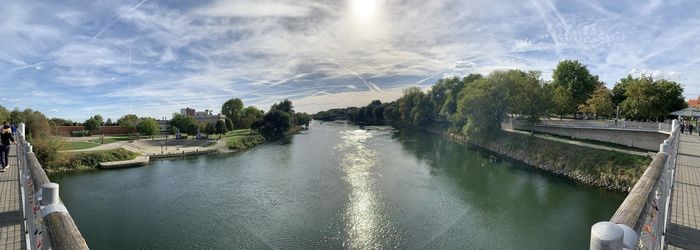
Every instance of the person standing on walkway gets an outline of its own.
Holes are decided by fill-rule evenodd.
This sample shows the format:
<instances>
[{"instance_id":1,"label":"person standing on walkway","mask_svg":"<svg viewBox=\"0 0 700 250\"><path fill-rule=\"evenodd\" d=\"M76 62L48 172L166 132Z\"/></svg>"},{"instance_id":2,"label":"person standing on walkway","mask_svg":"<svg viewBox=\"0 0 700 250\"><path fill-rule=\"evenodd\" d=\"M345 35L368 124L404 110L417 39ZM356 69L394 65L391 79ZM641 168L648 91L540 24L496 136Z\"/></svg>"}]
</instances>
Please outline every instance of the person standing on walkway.
<instances>
[{"instance_id":1,"label":"person standing on walkway","mask_svg":"<svg viewBox=\"0 0 700 250\"><path fill-rule=\"evenodd\" d=\"M5 124L0 132L0 164L2 167L0 170L0 172L4 172L9 166L9 161L10 143L16 143L14 138L12 135L11 127L9 125Z\"/></svg>"},{"instance_id":2,"label":"person standing on walkway","mask_svg":"<svg viewBox=\"0 0 700 250\"><path fill-rule=\"evenodd\" d=\"M693 132L693 128L694 128L692 124L692 123L688 125L689 127L689 133L691 136Z\"/></svg>"},{"instance_id":3,"label":"person standing on walkway","mask_svg":"<svg viewBox=\"0 0 700 250\"><path fill-rule=\"evenodd\" d=\"M684 134L685 126L685 124L681 122L680 127L680 133L683 134Z\"/></svg>"}]
</instances>

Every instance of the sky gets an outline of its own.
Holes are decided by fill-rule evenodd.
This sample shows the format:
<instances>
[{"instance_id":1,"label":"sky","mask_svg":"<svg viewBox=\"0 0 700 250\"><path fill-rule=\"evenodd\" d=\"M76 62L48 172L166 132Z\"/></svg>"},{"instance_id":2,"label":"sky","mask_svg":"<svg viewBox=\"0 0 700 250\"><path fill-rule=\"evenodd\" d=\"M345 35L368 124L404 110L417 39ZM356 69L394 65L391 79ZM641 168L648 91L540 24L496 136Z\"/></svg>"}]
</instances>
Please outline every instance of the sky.
<instances>
[{"instance_id":1,"label":"sky","mask_svg":"<svg viewBox=\"0 0 700 250\"><path fill-rule=\"evenodd\" d=\"M10 109L15 107L36 109L51 117L60 117L82 121L95 114L114 119L128 113L158 118L167 117L185 107L220 110L221 104L231 98L241 98L245 104L267 110L271 104L286 98L292 100L296 110L311 113L332 108L365 105L374 99L392 101L399 97L403 88L417 86L427 89L440 78L508 69L539 70L547 81L559 61L567 59L579 60L610 87L624 76L645 74L676 81L684 87L686 98L696 98L700 93L700 1L660 0L622 0L618 1L588 0L474 0L470 1L424 0L273 1L269 0L202 1L164 0L27 1L4 0L0 10L0 105Z\"/></svg>"}]
</instances>

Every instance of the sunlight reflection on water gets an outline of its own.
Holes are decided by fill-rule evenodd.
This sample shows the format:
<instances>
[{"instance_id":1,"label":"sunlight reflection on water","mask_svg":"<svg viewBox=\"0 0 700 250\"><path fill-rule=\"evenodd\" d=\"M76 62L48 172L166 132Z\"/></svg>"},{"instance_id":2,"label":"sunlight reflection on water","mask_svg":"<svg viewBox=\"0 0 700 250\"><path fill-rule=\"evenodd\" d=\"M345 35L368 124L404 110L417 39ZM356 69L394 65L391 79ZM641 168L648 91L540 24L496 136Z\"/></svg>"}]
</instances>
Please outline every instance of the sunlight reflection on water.
<instances>
[{"instance_id":1,"label":"sunlight reflection on water","mask_svg":"<svg viewBox=\"0 0 700 250\"><path fill-rule=\"evenodd\" d=\"M387 225L383 225L387 220L383 219L380 211L380 202L375 191L372 174L372 169L376 163L376 152L366 147L365 142L374 135L374 131L362 130L351 130L342 132L341 137L344 140L335 148L344 154L340 164L345 174L344 178L351 188L349 202L344 215L345 227L348 235L345 246L354 249L359 249L382 248L381 240L376 237L383 234L379 233L389 228Z\"/></svg>"}]
</instances>

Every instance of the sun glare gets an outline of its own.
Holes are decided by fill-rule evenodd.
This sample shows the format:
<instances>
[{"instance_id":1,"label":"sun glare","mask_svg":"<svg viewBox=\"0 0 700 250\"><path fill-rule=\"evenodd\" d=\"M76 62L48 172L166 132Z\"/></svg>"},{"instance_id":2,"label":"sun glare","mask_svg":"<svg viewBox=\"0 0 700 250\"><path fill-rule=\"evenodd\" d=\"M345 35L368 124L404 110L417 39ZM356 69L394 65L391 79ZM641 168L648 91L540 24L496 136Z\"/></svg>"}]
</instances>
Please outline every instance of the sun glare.
<instances>
[{"instance_id":1,"label":"sun glare","mask_svg":"<svg viewBox=\"0 0 700 250\"><path fill-rule=\"evenodd\" d=\"M364 23L366 23L372 20L378 11L379 6L378 0L350 0L350 7L352 14L357 21Z\"/></svg>"}]
</instances>

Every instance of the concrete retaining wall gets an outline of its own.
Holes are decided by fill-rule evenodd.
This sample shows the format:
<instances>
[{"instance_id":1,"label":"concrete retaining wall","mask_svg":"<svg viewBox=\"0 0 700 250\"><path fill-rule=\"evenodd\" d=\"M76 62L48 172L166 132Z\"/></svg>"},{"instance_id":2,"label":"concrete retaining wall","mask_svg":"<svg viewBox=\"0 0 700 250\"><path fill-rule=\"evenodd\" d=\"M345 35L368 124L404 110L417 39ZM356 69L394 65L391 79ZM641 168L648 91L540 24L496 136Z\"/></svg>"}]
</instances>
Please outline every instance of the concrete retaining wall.
<instances>
[{"instance_id":1,"label":"concrete retaining wall","mask_svg":"<svg viewBox=\"0 0 700 250\"><path fill-rule=\"evenodd\" d=\"M536 125L534 131L544 133L570 137L574 139L586 139L613 143L653 151L658 151L659 145L670 135L658 131L610 128L593 128L571 127L548 126L544 125ZM524 122L513 121L513 129L524 130L531 130Z\"/></svg>"}]
</instances>

